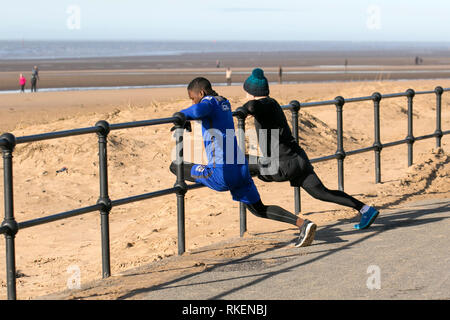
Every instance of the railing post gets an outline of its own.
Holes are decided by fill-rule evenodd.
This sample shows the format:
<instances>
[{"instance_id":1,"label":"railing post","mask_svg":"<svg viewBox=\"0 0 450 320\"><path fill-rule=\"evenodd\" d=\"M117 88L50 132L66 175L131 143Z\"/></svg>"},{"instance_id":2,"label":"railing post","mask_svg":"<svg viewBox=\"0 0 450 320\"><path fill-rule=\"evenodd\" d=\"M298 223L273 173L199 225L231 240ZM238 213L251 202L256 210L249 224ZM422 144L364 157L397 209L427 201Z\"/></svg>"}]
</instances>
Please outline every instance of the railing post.
<instances>
[{"instance_id":1,"label":"railing post","mask_svg":"<svg viewBox=\"0 0 450 320\"><path fill-rule=\"evenodd\" d=\"M415 141L415 139L413 133L413 98L415 94L415 92L413 89L409 89L406 91L408 103L408 134L406 138L408 146L408 166L411 166L413 163L413 145Z\"/></svg>"},{"instance_id":2,"label":"railing post","mask_svg":"<svg viewBox=\"0 0 450 320\"><path fill-rule=\"evenodd\" d=\"M294 100L289 103L292 107L291 109L292 115L292 123L293 133L295 140L298 145L299 141L299 111L301 106L299 102L295 100ZM301 210L301 200L300 187L294 187L294 191L295 211L295 215L299 214Z\"/></svg>"},{"instance_id":3,"label":"railing post","mask_svg":"<svg viewBox=\"0 0 450 320\"><path fill-rule=\"evenodd\" d=\"M381 167L380 154L383 147L380 140L380 102L382 98L381 94L377 92L372 94L372 98L374 103L374 142L373 146L375 147L375 183L381 183Z\"/></svg>"},{"instance_id":4,"label":"railing post","mask_svg":"<svg viewBox=\"0 0 450 320\"><path fill-rule=\"evenodd\" d=\"M2 147L4 178L4 219L1 225L8 227L8 231L5 233L6 251L6 265L7 287L7 296L8 300L16 300L16 276L15 253L15 236L18 231L18 225L14 217L13 185L12 153L16 144L15 136L9 133L4 133L0 138L6 141L6 145Z\"/></svg>"},{"instance_id":5,"label":"railing post","mask_svg":"<svg viewBox=\"0 0 450 320\"><path fill-rule=\"evenodd\" d=\"M110 131L110 127L108 122L102 120L97 122L95 125L101 129L97 134L98 136L99 158L99 172L100 194L99 198L97 202L103 205L100 210L101 226L101 236L102 258L102 278L107 278L111 275L110 266L110 242L109 219L109 215L111 208L111 201L109 197L108 186L108 175L107 152L107 137Z\"/></svg>"},{"instance_id":6,"label":"railing post","mask_svg":"<svg viewBox=\"0 0 450 320\"><path fill-rule=\"evenodd\" d=\"M174 122L175 126L176 154L176 172L177 178L176 182L174 186L177 190L176 194L177 200L177 216L178 238L178 255L182 255L185 251L185 195L187 191L187 186L185 182L184 171L183 141L184 127L186 122L186 118L184 114L180 112L176 112L173 116L178 119Z\"/></svg>"},{"instance_id":7,"label":"railing post","mask_svg":"<svg viewBox=\"0 0 450 320\"><path fill-rule=\"evenodd\" d=\"M238 121L238 144L244 156L246 151L245 142L245 120L247 116L247 111L242 106L236 109ZM239 202L240 222L240 237L242 237L247 230L247 220L246 209L245 205L241 202Z\"/></svg>"},{"instance_id":8,"label":"railing post","mask_svg":"<svg viewBox=\"0 0 450 320\"><path fill-rule=\"evenodd\" d=\"M436 137L436 147L439 148L441 147L441 139L443 135L441 128L441 104L442 100L443 88L439 86L438 85L435 89L436 97L436 129L435 133Z\"/></svg>"},{"instance_id":9,"label":"railing post","mask_svg":"<svg viewBox=\"0 0 450 320\"><path fill-rule=\"evenodd\" d=\"M345 99L340 96L335 98L336 104L335 102L337 114L337 149L336 153L338 165L338 187L340 191L344 191L344 160L346 156L343 146L343 106L345 103Z\"/></svg>"}]
</instances>

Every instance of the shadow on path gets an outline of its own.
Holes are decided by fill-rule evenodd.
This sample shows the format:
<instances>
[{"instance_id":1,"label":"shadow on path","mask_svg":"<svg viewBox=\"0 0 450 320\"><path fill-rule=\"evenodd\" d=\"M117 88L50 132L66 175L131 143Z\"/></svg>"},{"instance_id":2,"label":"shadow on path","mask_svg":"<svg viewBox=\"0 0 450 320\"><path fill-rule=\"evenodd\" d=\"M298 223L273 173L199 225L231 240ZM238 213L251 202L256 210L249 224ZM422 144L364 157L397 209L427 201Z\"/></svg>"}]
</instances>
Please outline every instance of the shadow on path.
<instances>
[{"instance_id":1,"label":"shadow on path","mask_svg":"<svg viewBox=\"0 0 450 320\"><path fill-rule=\"evenodd\" d=\"M278 274L288 272L296 268L312 263L341 251L349 249L353 246L366 240L374 237L386 231L396 229L438 222L448 218L421 218L429 214L446 212L450 211L450 202L442 202L440 206L429 209L423 209L415 210L414 207L401 209L400 213L395 213L384 216L380 215L373 225L369 229L356 231L344 231L338 228L344 222L338 222L319 229L316 234L315 240L324 242L310 246L304 254L321 253L323 254L305 261L279 270L273 271L263 272L257 275L247 275L220 280L216 280L187 284L176 284L182 281L196 276L201 273L214 271L221 267L233 264L237 264L250 261L248 259L263 252L257 252L238 259L217 264L203 271L183 276L165 283L150 287L133 290L126 294L119 297L118 299L128 299L144 293L154 291L180 287L222 282L237 279L241 279L259 277L250 282L225 291L209 299L222 299L228 295L266 280ZM347 243L337 248L334 248L316 251L314 249L324 245L335 243ZM289 245L292 241L285 241L274 247L264 251L266 253ZM341 237L350 235L361 235L361 237L354 241L346 240ZM294 257L303 253L299 252L299 254L281 256L277 256L276 259ZM427 206L426 204L420 207Z\"/></svg>"}]
</instances>

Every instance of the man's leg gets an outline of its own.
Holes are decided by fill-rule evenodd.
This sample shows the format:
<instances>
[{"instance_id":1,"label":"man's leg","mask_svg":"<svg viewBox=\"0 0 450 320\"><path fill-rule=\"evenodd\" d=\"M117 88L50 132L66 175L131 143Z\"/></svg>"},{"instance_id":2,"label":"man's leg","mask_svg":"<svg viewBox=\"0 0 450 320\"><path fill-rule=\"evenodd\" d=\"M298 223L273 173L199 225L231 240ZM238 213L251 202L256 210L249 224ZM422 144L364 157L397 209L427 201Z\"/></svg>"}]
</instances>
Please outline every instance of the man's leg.
<instances>
[{"instance_id":1,"label":"man's leg","mask_svg":"<svg viewBox=\"0 0 450 320\"><path fill-rule=\"evenodd\" d=\"M288 223L300 227L300 234L294 246L299 247L310 245L313 241L316 228L315 224L308 220L304 220L284 209L278 206L271 205L267 206L262 203L259 193L251 177L248 175L248 183L241 186L230 190L233 200L242 202L251 213L258 217Z\"/></svg>"},{"instance_id":2,"label":"man's leg","mask_svg":"<svg viewBox=\"0 0 450 320\"><path fill-rule=\"evenodd\" d=\"M296 181L291 181L291 184L295 186L300 186L306 191L313 197L322 201L331 202L345 206L353 208L358 211L362 209L365 204L353 197L342 191L338 190L330 190L325 187L319 178L313 170L311 172L300 178Z\"/></svg>"},{"instance_id":3,"label":"man's leg","mask_svg":"<svg viewBox=\"0 0 450 320\"><path fill-rule=\"evenodd\" d=\"M286 210L278 206L269 205L269 206L263 204L261 200L257 202L252 204L245 204L246 208L253 214L258 217L263 218L284 222L301 227L300 226L303 224L303 219L298 217Z\"/></svg>"},{"instance_id":4,"label":"man's leg","mask_svg":"<svg viewBox=\"0 0 450 320\"><path fill-rule=\"evenodd\" d=\"M325 187L316 174L310 164L309 160L304 152L302 152L302 157L300 157L296 160L291 160L286 163L282 162L279 164L285 166L284 171L291 175L296 174L297 177L293 179L287 175L285 178L290 180L292 186L301 187L313 197L323 201L332 202L353 208L359 211L363 208L364 204L358 200L342 191L336 190L330 190ZM259 177L259 164L249 164L249 170L252 176L257 174ZM249 163L257 163L254 156L248 155L247 159ZM262 180L267 181L271 177L264 176ZM302 171L307 173L300 174Z\"/></svg>"},{"instance_id":5,"label":"man's leg","mask_svg":"<svg viewBox=\"0 0 450 320\"><path fill-rule=\"evenodd\" d=\"M260 199L258 202L251 204L246 204L246 206L249 210L251 212L258 217L284 222L298 226L300 230L299 238L295 242L295 247L302 247L310 245L313 242L315 233L317 226L312 222L308 220L304 220L294 215L288 211L278 206L269 205L269 206L264 205Z\"/></svg>"},{"instance_id":6,"label":"man's leg","mask_svg":"<svg viewBox=\"0 0 450 320\"><path fill-rule=\"evenodd\" d=\"M322 184L320 180L314 172L312 172L301 182L301 186L314 198L343 205L349 207L353 208L359 212L361 216L359 224L354 225L354 228L359 230L368 228L375 220L380 212L373 207L366 205L360 201L342 191L334 190L329 190Z\"/></svg>"}]
</instances>

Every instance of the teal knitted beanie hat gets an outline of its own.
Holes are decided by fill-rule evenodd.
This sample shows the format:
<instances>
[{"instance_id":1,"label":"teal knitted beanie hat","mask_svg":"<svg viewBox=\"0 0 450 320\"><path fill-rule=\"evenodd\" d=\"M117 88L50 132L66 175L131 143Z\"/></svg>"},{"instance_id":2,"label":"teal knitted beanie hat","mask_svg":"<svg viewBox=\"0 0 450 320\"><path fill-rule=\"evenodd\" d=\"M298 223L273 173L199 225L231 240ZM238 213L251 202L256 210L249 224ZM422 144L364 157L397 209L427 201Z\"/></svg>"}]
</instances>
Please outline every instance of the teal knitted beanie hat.
<instances>
[{"instance_id":1,"label":"teal knitted beanie hat","mask_svg":"<svg viewBox=\"0 0 450 320\"><path fill-rule=\"evenodd\" d=\"M264 96L268 96L269 94L269 87L267 79L264 75L264 71L263 70L259 68L255 68L252 72L252 74L248 77L244 83L243 87L245 91L252 95L257 97Z\"/></svg>"}]
</instances>

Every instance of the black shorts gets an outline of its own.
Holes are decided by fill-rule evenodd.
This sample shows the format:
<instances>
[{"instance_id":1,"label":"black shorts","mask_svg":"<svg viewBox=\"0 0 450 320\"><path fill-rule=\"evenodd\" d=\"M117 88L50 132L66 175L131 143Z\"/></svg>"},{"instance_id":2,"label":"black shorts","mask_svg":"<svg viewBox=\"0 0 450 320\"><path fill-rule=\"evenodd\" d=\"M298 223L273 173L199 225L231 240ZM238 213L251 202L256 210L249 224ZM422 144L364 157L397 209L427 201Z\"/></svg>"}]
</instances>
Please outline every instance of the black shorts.
<instances>
[{"instance_id":1,"label":"black shorts","mask_svg":"<svg viewBox=\"0 0 450 320\"><path fill-rule=\"evenodd\" d=\"M268 182L276 181L277 182L290 181L291 186L300 187L304 180L307 176L314 173L314 168L311 163L304 150L300 149L295 157L288 159L280 159L278 170L277 174L269 175L258 175L258 179Z\"/></svg>"}]
</instances>

